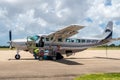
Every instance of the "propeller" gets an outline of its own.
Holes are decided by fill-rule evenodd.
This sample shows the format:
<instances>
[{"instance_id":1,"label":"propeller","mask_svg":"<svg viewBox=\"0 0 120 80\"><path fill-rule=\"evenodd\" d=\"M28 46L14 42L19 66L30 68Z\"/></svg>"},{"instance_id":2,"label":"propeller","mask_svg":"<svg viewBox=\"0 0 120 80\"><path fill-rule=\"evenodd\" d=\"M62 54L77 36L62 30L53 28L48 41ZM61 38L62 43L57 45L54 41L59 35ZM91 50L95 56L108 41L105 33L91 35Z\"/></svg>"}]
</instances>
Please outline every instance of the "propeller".
<instances>
[{"instance_id":1,"label":"propeller","mask_svg":"<svg viewBox=\"0 0 120 80\"><path fill-rule=\"evenodd\" d=\"M9 34L9 44L10 42L9 48L12 49L13 48L12 45L12 31L10 29Z\"/></svg>"}]
</instances>

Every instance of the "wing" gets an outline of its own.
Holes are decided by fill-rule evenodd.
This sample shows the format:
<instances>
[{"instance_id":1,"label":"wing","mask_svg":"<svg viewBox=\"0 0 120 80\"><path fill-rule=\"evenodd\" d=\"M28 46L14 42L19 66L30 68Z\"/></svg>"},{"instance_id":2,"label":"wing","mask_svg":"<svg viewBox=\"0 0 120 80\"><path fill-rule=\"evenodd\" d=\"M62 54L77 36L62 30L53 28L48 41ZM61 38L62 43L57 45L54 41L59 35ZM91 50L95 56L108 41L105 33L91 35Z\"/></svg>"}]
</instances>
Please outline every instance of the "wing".
<instances>
[{"instance_id":1,"label":"wing","mask_svg":"<svg viewBox=\"0 0 120 80\"><path fill-rule=\"evenodd\" d=\"M49 35L47 37L53 41L54 42L59 40L57 39L62 39L62 40L66 38L70 37L78 33L78 30L82 29L84 26L76 25L71 25L61 30L57 31L56 32Z\"/></svg>"}]
</instances>

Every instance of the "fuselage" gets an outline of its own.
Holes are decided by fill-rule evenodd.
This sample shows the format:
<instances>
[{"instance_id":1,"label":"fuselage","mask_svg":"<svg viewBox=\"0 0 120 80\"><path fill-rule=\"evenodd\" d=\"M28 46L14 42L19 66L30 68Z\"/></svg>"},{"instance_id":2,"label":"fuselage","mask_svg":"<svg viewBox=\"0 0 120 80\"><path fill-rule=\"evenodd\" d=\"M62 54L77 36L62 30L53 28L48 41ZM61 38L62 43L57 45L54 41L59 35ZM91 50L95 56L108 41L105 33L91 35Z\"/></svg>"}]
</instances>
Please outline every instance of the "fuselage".
<instances>
[{"instance_id":1,"label":"fuselage","mask_svg":"<svg viewBox=\"0 0 120 80\"><path fill-rule=\"evenodd\" d=\"M69 38L62 40L61 39L56 42L52 42L52 40L47 40L49 39L44 38L44 47L47 48L50 46L54 47L59 45L60 47L60 51L63 53L70 52L75 53L73 52L78 52L86 49L90 47L93 47L98 46L103 44L100 44L100 41L102 40L94 39L81 39ZM24 50L28 50L28 49L27 45L28 41L27 39L16 39L18 40L13 40L12 42L12 46L16 47L17 49ZM36 44L37 44L37 42L33 42ZM33 40L29 40L29 42L31 41Z\"/></svg>"}]
</instances>

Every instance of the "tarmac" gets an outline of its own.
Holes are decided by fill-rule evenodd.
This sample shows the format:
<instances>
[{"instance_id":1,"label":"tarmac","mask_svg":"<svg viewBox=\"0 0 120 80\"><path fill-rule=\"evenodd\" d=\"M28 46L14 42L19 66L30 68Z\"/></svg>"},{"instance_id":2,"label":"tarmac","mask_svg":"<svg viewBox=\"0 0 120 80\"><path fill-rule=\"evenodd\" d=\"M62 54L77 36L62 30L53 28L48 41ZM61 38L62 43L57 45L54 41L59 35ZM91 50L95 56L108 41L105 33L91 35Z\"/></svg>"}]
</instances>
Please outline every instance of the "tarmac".
<instances>
[{"instance_id":1,"label":"tarmac","mask_svg":"<svg viewBox=\"0 0 120 80\"><path fill-rule=\"evenodd\" d=\"M65 57L64 59L55 61L49 60L45 60L41 61L37 60L34 60L33 56L30 53L22 51L20 52L21 58L20 60L15 60L14 57L16 53L16 51L14 50L1 50L0 53L0 80L72 80L76 77L84 74L97 73L111 73L116 72L120 73L120 50L108 50L106 55L106 51L104 50L86 50L75 54L70 57Z\"/></svg>"}]
</instances>

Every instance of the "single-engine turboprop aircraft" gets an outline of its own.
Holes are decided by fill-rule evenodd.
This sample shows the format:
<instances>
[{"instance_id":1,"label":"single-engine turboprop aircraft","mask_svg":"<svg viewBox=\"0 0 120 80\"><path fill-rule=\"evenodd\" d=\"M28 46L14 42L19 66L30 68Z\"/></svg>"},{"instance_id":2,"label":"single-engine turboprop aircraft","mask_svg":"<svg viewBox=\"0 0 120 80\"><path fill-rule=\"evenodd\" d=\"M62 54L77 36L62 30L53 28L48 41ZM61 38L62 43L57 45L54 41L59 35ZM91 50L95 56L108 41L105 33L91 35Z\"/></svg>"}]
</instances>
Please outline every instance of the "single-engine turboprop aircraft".
<instances>
[{"instance_id":1,"label":"single-engine turboprop aircraft","mask_svg":"<svg viewBox=\"0 0 120 80\"><path fill-rule=\"evenodd\" d=\"M69 38L72 36L78 33L78 30L82 29L83 27L84 29L84 26L76 25L71 25L63 29L47 35L37 35L30 37L30 36L25 39L20 39L12 40L12 34L10 30L9 32L9 36L10 42L9 40L10 46L10 48L15 47L17 50L17 54L15 56L16 59L20 59L20 56L19 51L21 50L28 51L33 54L33 48L36 47L45 47L43 48L54 47L58 46L60 47L59 52L62 54L66 54L68 56L72 55L72 53L79 52L87 49L88 48L94 47L107 44L108 43L112 41L120 40L120 38L113 39L112 37L113 29L113 22L111 21L109 21L107 25L105 30L104 30L103 34L96 36L93 38L86 39L80 38L74 39L76 38ZM43 42L42 44L40 41L41 39Z\"/></svg>"}]
</instances>

